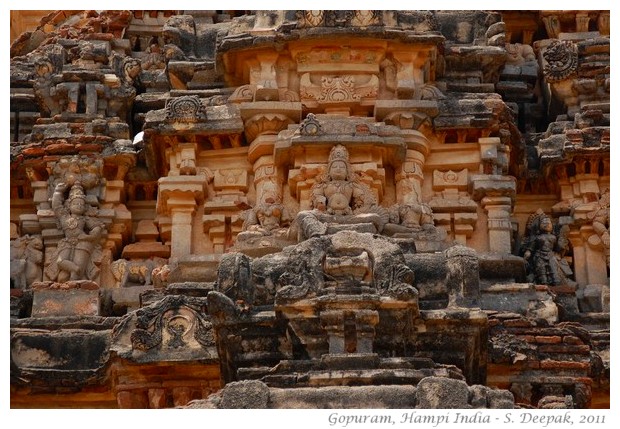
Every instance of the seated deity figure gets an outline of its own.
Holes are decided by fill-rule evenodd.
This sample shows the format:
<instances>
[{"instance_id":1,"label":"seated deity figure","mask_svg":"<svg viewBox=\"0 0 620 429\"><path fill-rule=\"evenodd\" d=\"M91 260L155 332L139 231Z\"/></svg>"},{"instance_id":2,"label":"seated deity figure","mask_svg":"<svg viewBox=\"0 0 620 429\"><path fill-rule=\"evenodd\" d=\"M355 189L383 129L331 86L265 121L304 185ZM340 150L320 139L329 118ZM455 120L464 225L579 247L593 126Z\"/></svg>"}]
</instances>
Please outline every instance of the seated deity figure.
<instances>
[{"instance_id":1,"label":"seated deity figure","mask_svg":"<svg viewBox=\"0 0 620 429\"><path fill-rule=\"evenodd\" d=\"M432 211L428 205L424 203L420 203L416 201L411 201L405 204L397 205L390 208L390 223L385 226L384 230L385 234L390 236L407 235L424 231L435 233L437 229L435 228Z\"/></svg>"},{"instance_id":2,"label":"seated deity figure","mask_svg":"<svg viewBox=\"0 0 620 429\"><path fill-rule=\"evenodd\" d=\"M289 227L291 219L287 209L282 203L279 195L275 192L266 192L262 198L262 202L244 212L244 220L242 231L237 236L235 245L235 249L241 252L255 256L265 254L272 251L280 250L287 245L293 244L289 237Z\"/></svg>"},{"instance_id":3,"label":"seated deity figure","mask_svg":"<svg viewBox=\"0 0 620 429\"><path fill-rule=\"evenodd\" d=\"M290 219L288 212L285 206L280 202L280 198L276 195L272 193L267 193L263 202L248 211L243 227L243 231L245 232L266 236L279 234L288 226ZM243 232L238 236L242 236Z\"/></svg>"},{"instance_id":4,"label":"seated deity figure","mask_svg":"<svg viewBox=\"0 0 620 429\"><path fill-rule=\"evenodd\" d=\"M343 230L351 230L376 233L381 232L389 216L386 210L378 206L370 188L359 181L350 164L348 151L343 145L337 145L331 150L326 171L325 173L319 176L311 191L311 200L312 210L301 211L297 216L296 223L299 229L298 239L302 240Z\"/></svg>"},{"instance_id":5,"label":"seated deity figure","mask_svg":"<svg viewBox=\"0 0 620 429\"><path fill-rule=\"evenodd\" d=\"M76 181L70 189L68 197L65 201L65 193L68 185L63 182L57 183L52 198L52 208L56 215L58 224L64 235L52 257L51 262L46 269L47 276L53 281L64 282L71 280L93 280L98 276L99 270L94 261L100 256L102 247L100 242L105 226L96 218L87 214L90 207L86 201L86 196L80 181Z\"/></svg>"}]
</instances>

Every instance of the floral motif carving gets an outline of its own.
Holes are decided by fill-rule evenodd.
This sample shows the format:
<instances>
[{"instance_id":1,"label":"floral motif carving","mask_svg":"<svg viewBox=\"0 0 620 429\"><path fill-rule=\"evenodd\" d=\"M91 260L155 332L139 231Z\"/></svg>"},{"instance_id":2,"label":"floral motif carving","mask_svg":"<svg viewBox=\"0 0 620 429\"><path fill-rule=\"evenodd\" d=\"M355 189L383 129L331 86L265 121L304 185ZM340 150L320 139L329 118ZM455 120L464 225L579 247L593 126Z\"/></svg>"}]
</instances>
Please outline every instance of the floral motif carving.
<instances>
[{"instance_id":1,"label":"floral motif carving","mask_svg":"<svg viewBox=\"0 0 620 429\"><path fill-rule=\"evenodd\" d=\"M366 76L366 82L360 82L360 77L352 75L326 75L321 77L320 84L314 84L311 80L309 73L305 73L300 80L300 93L302 98L313 99L320 103L360 102L362 98L371 97L376 97L378 91L379 83L378 77L375 75Z\"/></svg>"},{"instance_id":2,"label":"floral motif carving","mask_svg":"<svg viewBox=\"0 0 620 429\"><path fill-rule=\"evenodd\" d=\"M310 10L306 10L302 11L297 11L296 14L298 21L298 28L315 27L320 26L323 22L325 14L325 11L319 10L314 11Z\"/></svg>"},{"instance_id":3,"label":"floral motif carving","mask_svg":"<svg viewBox=\"0 0 620 429\"><path fill-rule=\"evenodd\" d=\"M344 26L363 27L383 24L382 16L382 11L378 10L347 10L319 11L301 10L296 12L297 22L298 28L305 28L322 26L329 27Z\"/></svg>"},{"instance_id":4,"label":"floral motif carving","mask_svg":"<svg viewBox=\"0 0 620 429\"><path fill-rule=\"evenodd\" d=\"M197 298L180 295L170 295L152 305L142 308L137 311L136 329L131 333L131 341L133 349L137 350L146 351L162 345L171 348L179 348L187 345L188 336L193 333L193 338L204 348L214 345L214 337L213 326L206 316L204 309L205 304ZM164 330L169 338L166 344L164 344Z\"/></svg>"},{"instance_id":5,"label":"floral motif carving","mask_svg":"<svg viewBox=\"0 0 620 429\"><path fill-rule=\"evenodd\" d=\"M207 119L206 109L198 96L185 96L172 99L166 104L166 119L171 121L192 123Z\"/></svg>"}]
</instances>

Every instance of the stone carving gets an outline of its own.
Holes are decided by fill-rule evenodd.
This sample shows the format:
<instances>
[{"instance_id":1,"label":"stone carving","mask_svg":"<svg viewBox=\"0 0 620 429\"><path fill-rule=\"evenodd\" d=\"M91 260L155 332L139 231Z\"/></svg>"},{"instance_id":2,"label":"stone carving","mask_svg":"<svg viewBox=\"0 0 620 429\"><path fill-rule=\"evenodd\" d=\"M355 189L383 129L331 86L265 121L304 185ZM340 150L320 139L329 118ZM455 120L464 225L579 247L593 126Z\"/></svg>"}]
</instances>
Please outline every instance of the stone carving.
<instances>
[{"instance_id":1,"label":"stone carving","mask_svg":"<svg viewBox=\"0 0 620 429\"><path fill-rule=\"evenodd\" d=\"M130 261L123 259L115 260L110 266L113 275L116 283L115 284L116 287L128 287L134 285L140 285L145 286L153 284L153 272L156 268L160 268L165 264L166 259L156 257L152 259Z\"/></svg>"},{"instance_id":2,"label":"stone carving","mask_svg":"<svg viewBox=\"0 0 620 429\"><path fill-rule=\"evenodd\" d=\"M601 243L605 250L606 260L608 268L610 263L610 192L608 187L601 195L597 206L586 215L587 219L592 221L592 226L596 234L591 236L587 242L595 247Z\"/></svg>"},{"instance_id":3,"label":"stone carving","mask_svg":"<svg viewBox=\"0 0 620 429\"><path fill-rule=\"evenodd\" d=\"M545 285L560 285L569 283L568 275L572 275L572 271L566 262L561 258L568 248L568 240L566 236L568 227L562 227L559 232L554 231L554 226L550 218L540 209L528 218L522 251L528 266L528 280Z\"/></svg>"},{"instance_id":4,"label":"stone carving","mask_svg":"<svg viewBox=\"0 0 620 429\"><path fill-rule=\"evenodd\" d=\"M330 27L350 26L357 27L361 27L383 25L383 16L382 11L360 10L353 11L349 10L331 11L319 11L301 10L296 12L297 24L297 28L308 28L321 26Z\"/></svg>"},{"instance_id":5,"label":"stone carving","mask_svg":"<svg viewBox=\"0 0 620 429\"><path fill-rule=\"evenodd\" d=\"M337 229L352 229L365 232L381 232L389 217L387 211L378 206L375 198L368 186L360 182L350 165L348 151L343 145L337 145L332 148L325 173L318 177L312 188L311 203L313 210L303 211L298 214L296 221L300 229L299 238L304 239L329 233L334 231L329 229L330 223L345 226Z\"/></svg>"},{"instance_id":6,"label":"stone carving","mask_svg":"<svg viewBox=\"0 0 620 429\"><path fill-rule=\"evenodd\" d=\"M163 69L166 65L165 61L165 57L161 50L160 46L156 43L152 43L146 50L147 55L145 57L142 63L142 70L159 69Z\"/></svg>"},{"instance_id":7,"label":"stone carving","mask_svg":"<svg viewBox=\"0 0 620 429\"><path fill-rule=\"evenodd\" d=\"M325 12L323 11L314 11L308 10L310 11L297 11L296 14L298 21L297 26L300 28L312 27L316 27L322 24L324 18Z\"/></svg>"},{"instance_id":8,"label":"stone carving","mask_svg":"<svg viewBox=\"0 0 620 429\"><path fill-rule=\"evenodd\" d=\"M318 121L313 113L309 113L300 126L299 131L301 135L308 135L310 136L322 134L322 129L321 125Z\"/></svg>"},{"instance_id":9,"label":"stone carving","mask_svg":"<svg viewBox=\"0 0 620 429\"><path fill-rule=\"evenodd\" d=\"M382 25L382 11L360 10L354 11L354 16L351 21L351 25L356 26L365 26Z\"/></svg>"},{"instance_id":10,"label":"stone carving","mask_svg":"<svg viewBox=\"0 0 620 429\"><path fill-rule=\"evenodd\" d=\"M117 72L118 75L125 84L129 85L133 85L135 80L137 79L142 69L140 61L136 59L124 57L119 63L120 66Z\"/></svg>"},{"instance_id":11,"label":"stone carving","mask_svg":"<svg viewBox=\"0 0 620 429\"><path fill-rule=\"evenodd\" d=\"M94 212L94 207L87 205L86 198L81 182L77 180L70 188L68 198L64 198L68 185L60 181L56 186L52 199L52 208L55 213L58 225L64 235L52 257L51 262L46 268L45 272L50 279L60 282L65 282L69 280L94 280L98 277L99 269L97 265L100 261L102 249L100 241L105 231L103 223L93 216Z\"/></svg>"},{"instance_id":12,"label":"stone carving","mask_svg":"<svg viewBox=\"0 0 620 429\"><path fill-rule=\"evenodd\" d=\"M284 227L288 226L291 219L286 208L276 196L268 195L262 203L250 210L243 226L244 231L257 231L264 235L270 235Z\"/></svg>"},{"instance_id":13,"label":"stone carving","mask_svg":"<svg viewBox=\"0 0 620 429\"><path fill-rule=\"evenodd\" d=\"M400 205L395 205L390 208L390 222L384 228L384 234L389 236L400 237L412 237L420 239L428 239L443 240L446 236L445 231L437 229L434 224L432 210L428 204L413 201L409 203Z\"/></svg>"},{"instance_id":14,"label":"stone carving","mask_svg":"<svg viewBox=\"0 0 620 429\"><path fill-rule=\"evenodd\" d=\"M576 72L578 64L577 46L570 41L553 41L545 50L543 53L543 57L546 62L543 71L547 80L554 82L564 80L571 76Z\"/></svg>"},{"instance_id":15,"label":"stone carving","mask_svg":"<svg viewBox=\"0 0 620 429\"><path fill-rule=\"evenodd\" d=\"M43 243L40 236L32 236L26 235L11 241L11 248L10 255L11 259L10 266L10 270L11 288L20 289L25 289L32 285L33 282L42 280L43 252Z\"/></svg>"},{"instance_id":16,"label":"stone carving","mask_svg":"<svg viewBox=\"0 0 620 429\"><path fill-rule=\"evenodd\" d=\"M505 47L507 54L507 59L506 63L510 65L520 65L526 62L535 61L536 57L533 49L530 45L518 43L507 43Z\"/></svg>"},{"instance_id":17,"label":"stone carving","mask_svg":"<svg viewBox=\"0 0 620 429\"><path fill-rule=\"evenodd\" d=\"M242 228L242 232L237 235L236 247L243 253L247 253L251 251L253 255L269 253L273 251L281 250L285 245L292 244L289 239L289 227L292 219L286 207L282 204L281 199L275 192L266 192L262 202L244 212L244 222Z\"/></svg>"},{"instance_id":18,"label":"stone carving","mask_svg":"<svg viewBox=\"0 0 620 429\"><path fill-rule=\"evenodd\" d=\"M187 341L191 337L205 348L214 345L214 336L212 324L207 318L203 309L204 304L200 300L190 297L175 295L170 295L152 305L137 310L136 327L130 335L133 350L147 351L156 347L163 346L170 348L178 348L187 346Z\"/></svg>"},{"instance_id":19,"label":"stone carving","mask_svg":"<svg viewBox=\"0 0 620 429\"><path fill-rule=\"evenodd\" d=\"M376 97L379 85L379 78L375 75L329 75L321 76L320 83L313 82L310 73L304 73L300 80L300 94L302 98L313 99L320 103L359 102L362 98L371 97Z\"/></svg>"},{"instance_id":20,"label":"stone carving","mask_svg":"<svg viewBox=\"0 0 620 429\"><path fill-rule=\"evenodd\" d=\"M64 157L54 164L52 171L53 178L51 185L53 191L59 183L63 183L70 187L79 182L85 192L91 196L92 192L96 191L101 181L101 171L103 167L103 160L93 160L84 156L81 157L76 156L68 158Z\"/></svg>"},{"instance_id":21,"label":"stone carving","mask_svg":"<svg viewBox=\"0 0 620 429\"><path fill-rule=\"evenodd\" d=\"M192 123L208 119L207 118L206 110L198 96L184 96L172 99L166 104L166 119L171 121Z\"/></svg>"},{"instance_id":22,"label":"stone carving","mask_svg":"<svg viewBox=\"0 0 620 429\"><path fill-rule=\"evenodd\" d=\"M342 11L325 11L325 27L334 27L344 25L350 25L351 21L355 15L355 12L351 10L346 10Z\"/></svg>"}]
</instances>

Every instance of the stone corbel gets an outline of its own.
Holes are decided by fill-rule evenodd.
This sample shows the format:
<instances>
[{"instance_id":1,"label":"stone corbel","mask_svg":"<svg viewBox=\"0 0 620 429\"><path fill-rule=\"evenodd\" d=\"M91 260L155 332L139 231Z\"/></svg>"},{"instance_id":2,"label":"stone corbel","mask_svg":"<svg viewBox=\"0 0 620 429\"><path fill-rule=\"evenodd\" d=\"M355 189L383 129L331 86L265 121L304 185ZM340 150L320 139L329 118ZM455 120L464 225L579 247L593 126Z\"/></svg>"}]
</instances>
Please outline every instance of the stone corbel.
<instances>
[{"instance_id":1,"label":"stone corbel","mask_svg":"<svg viewBox=\"0 0 620 429\"><path fill-rule=\"evenodd\" d=\"M265 136L269 142L265 144L258 142L250 147L249 157L256 157L273 152L273 145L275 140L275 136L281 131L285 129L291 124L299 123L301 120L302 104L298 102L276 101L257 101L253 102L242 102L239 107L241 117L244 123L247 143L251 143L256 142L257 138Z\"/></svg>"},{"instance_id":2,"label":"stone corbel","mask_svg":"<svg viewBox=\"0 0 620 429\"><path fill-rule=\"evenodd\" d=\"M479 138L478 141L480 149L480 154L483 165L483 173L488 174L501 174L507 171L509 162L509 156L508 154L509 148L501 143L501 139L498 137L487 137L485 138Z\"/></svg>"},{"instance_id":3,"label":"stone corbel","mask_svg":"<svg viewBox=\"0 0 620 429\"><path fill-rule=\"evenodd\" d=\"M561 25L559 17L556 15L549 15L542 18L549 38L558 38L561 31Z\"/></svg>"},{"instance_id":4,"label":"stone corbel","mask_svg":"<svg viewBox=\"0 0 620 429\"><path fill-rule=\"evenodd\" d=\"M404 131L418 131L428 138L433 133L434 129L432 119L439 114L438 102L434 100L377 100L375 106L375 117L377 121L382 121L389 125L396 125Z\"/></svg>"},{"instance_id":5,"label":"stone corbel","mask_svg":"<svg viewBox=\"0 0 620 429\"><path fill-rule=\"evenodd\" d=\"M609 36L610 34L610 12L608 11L603 11L599 14L597 22L599 31L601 35L605 36Z\"/></svg>"}]
</instances>

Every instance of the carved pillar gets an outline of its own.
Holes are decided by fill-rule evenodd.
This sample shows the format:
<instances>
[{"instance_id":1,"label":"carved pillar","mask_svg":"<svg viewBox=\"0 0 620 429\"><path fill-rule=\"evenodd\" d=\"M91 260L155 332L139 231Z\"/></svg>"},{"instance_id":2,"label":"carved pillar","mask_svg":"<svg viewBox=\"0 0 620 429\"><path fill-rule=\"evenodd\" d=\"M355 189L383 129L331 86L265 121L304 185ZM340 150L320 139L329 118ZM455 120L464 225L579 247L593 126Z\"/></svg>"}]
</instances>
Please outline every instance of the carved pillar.
<instances>
[{"instance_id":1,"label":"carved pillar","mask_svg":"<svg viewBox=\"0 0 620 429\"><path fill-rule=\"evenodd\" d=\"M479 263L476 251L470 248L461 245L449 248L446 252L448 274L446 280L449 293L449 307L469 307L478 305L480 292L479 277Z\"/></svg>"},{"instance_id":2,"label":"carved pillar","mask_svg":"<svg viewBox=\"0 0 620 429\"><path fill-rule=\"evenodd\" d=\"M359 310L355 312L356 332L356 353L373 353L373 343L375 336L375 327L379 321L379 315L377 311L371 310Z\"/></svg>"},{"instance_id":3,"label":"carved pillar","mask_svg":"<svg viewBox=\"0 0 620 429\"><path fill-rule=\"evenodd\" d=\"M588 32L590 18L588 14L589 13L577 13L575 18L576 26L576 31L579 32Z\"/></svg>"},{"instance_id":4,"label":"carved pillar","mask_svg":"<svg viewBox=\"0 0 620 429\"><path fill-rule=\"evenodd\" d=\"M610 34L610 12L608 11L602 11L599 15L597 23L598 23L598 28L601 35L605 36L609 36Z\"/></svg>"},{"instance_id":5,"label":"carved pillar","mask_svg":"<svg viewBox=\"0 0 620 429\"><path fill-rule=\"evenodd\" d=\"M469 186L472 197L475 201L479 201L487 213L488 217L489 243L488 243L490 251L502 254L510 254L512 245L512 223L510 217L512 210L513 201L516 194L516 179L510 176L488 175L476 175L471 178Z\"/></svg>"},{"instance_id":6,"label":"carved pillar","mask_svg":"<svg viewBox=\"0 0 620 429\"><path fill-rule=\"evenodd\" d=\"M182 257L191 254L192 221L192 217L195 210L195 203L192 198L176 198L168 201L171 206L170 210L172 221L172 232L171 257Z\"/></svg>"},{"instance_id":7,"label":"carved pillar","mask_svg":"<svg viewBox=\"0 0 620 429\"><path fill-rule=\"evenodd\" d=\"M207 181L205 176L174 176L161 178L159 181L157 208L157 213L169 216L171 219L171 257L178 258L191 254L193 233L192 228L193 216L196 211L197 205L203 201L206 190L206 185Z\"/></svg>"},{"instance_id":8,"label":"carved pillar","mask_svg":"<svg viewBox=\"0 0 620 429\"><path fill-rule=\"evenodd\" d=\"M423 181L423 175L422 171L425 159L423 154L414 150L407 150L405 162L401 165L400 170L396 172L396 177L397 203L403 204L421 203L421 185Z\"/></svg>"},{"instance_id":9,"label":"carved pillar","mask_svg":"<svg viewBox=\"0 0 620 429\"><path fill-rule=\"evenodd\" d=\"M580 228L580 233L585 245L583 246L584 252L582 260L587 272L587 282L582 284L606 284L610 281L607 276L607 269L606 258L604 254L604 246L600 238L591 225L585 225Z\"/></svg>"},{"instance_id":10,"label":"carved pillar","mask_svg":"<svg viewBox=\"0 0 620 429\"><path fill-rule=\"evenodd\" d=\"M511 253L512 224L510 218L511 210L511 199L507 197L486 197L481 200L482 206L487 213L488 219L489 241L489 251L507 254Z\"/></svg>"},{"instance_id":11,"label":"carved pillar","mask_svg":"<svg viewBox=\"0 0 620 429\"><path fill-rule=\"evenodd\" d=\"M546 16L542 18L549 38L558 38L559 34L561 31L561 26L559 18L557 15L549 15L551 16Z\"/></svg>"},{"instance_id":12,"label":"carved pillar","mask_svg":"<svg viewBox=\"0 0 620 429\"><path fill-rule=\"evenodd\" d=\"M574 269L575 281L580 285L588 285L588 270L585 262L586 258L585 242L578 231L570 231L569 238L573 251Z\"/></svg>"},{"instance_id":13,"label":"carved pillar","mask_svg":"<svg viewBox=\"0 0 620 429\"><path fill-rule=\"evenodd\" d=\"M323 311L320 315L321 323L326 332L327 332L329 344L329 354L342 354L346 352L345 345L345 315L343 311L339 310L332 310L330 311Z\"/></svg>"}]
</instances>

